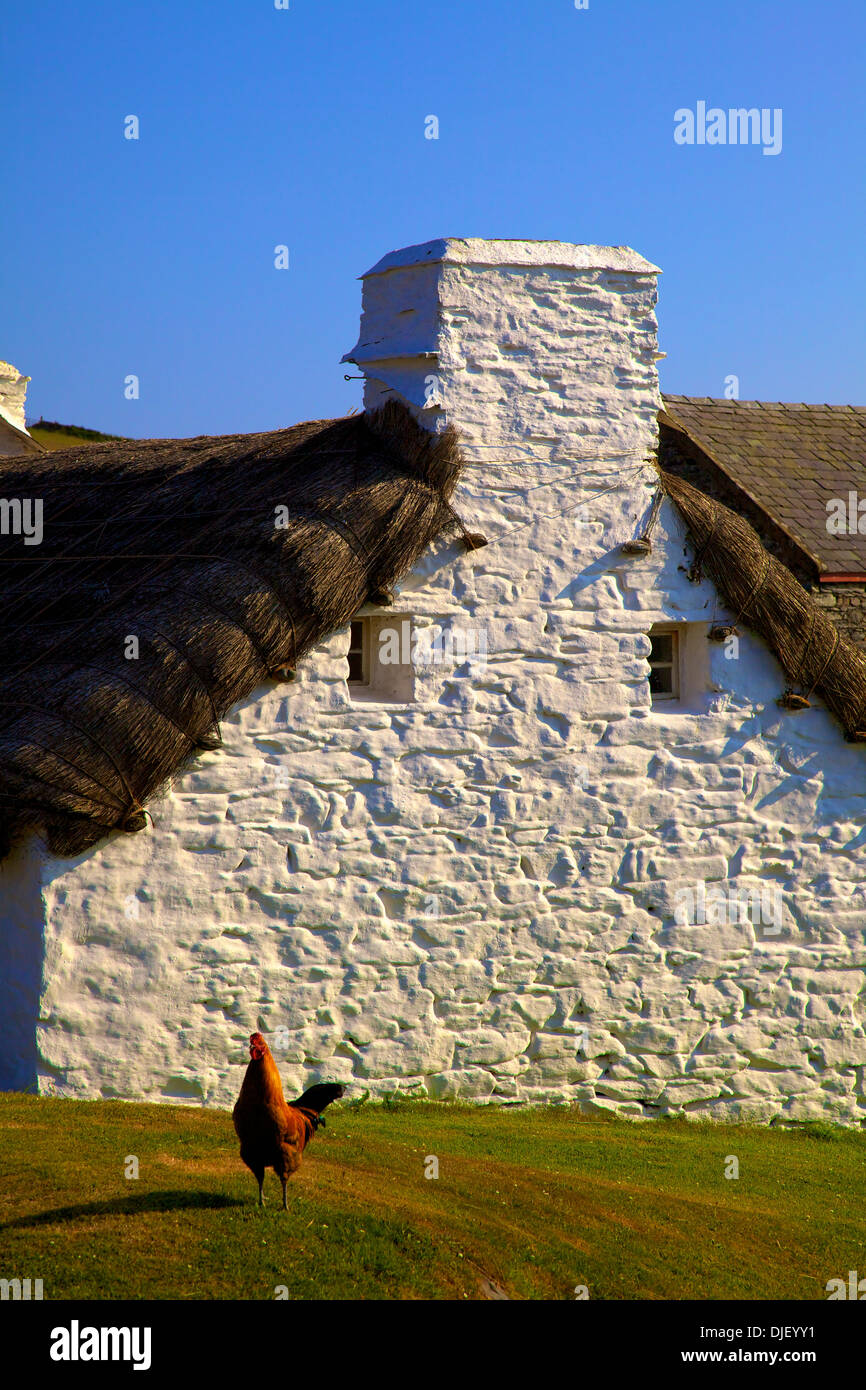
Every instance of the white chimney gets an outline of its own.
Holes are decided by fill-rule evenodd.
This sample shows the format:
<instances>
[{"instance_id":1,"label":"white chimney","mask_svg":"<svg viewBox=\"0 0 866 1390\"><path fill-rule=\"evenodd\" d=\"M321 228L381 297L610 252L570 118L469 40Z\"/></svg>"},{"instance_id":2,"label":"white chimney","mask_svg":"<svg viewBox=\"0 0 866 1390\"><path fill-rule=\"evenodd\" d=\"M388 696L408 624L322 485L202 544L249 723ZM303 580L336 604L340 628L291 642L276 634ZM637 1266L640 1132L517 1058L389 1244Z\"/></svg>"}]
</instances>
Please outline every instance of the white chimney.
<instances>
[{"instance_id":1,"label":"white chimney","mask_svg":"<svg viewBox=\"0 0 866 1390\"><path fill-rule=\"evenodd\" d=\"M523 489L523 515L566 507L583 524L583 539L605 547L632 538L635 516L642 511L657 480L647 461L655 450L660 399L657 372L656 267L629 248L549 242L445 238L391 252L364 275L359 341L343 360L357 364L365 375L364 406L372 410L394 396L404 399L434 433L449 423L458 428L467 458L473 466L464 478L457 507L494 532L516 509L503 500L516 484ZM604 529L594 524L596 493L613 485L618 497L609 499Z\"/></svg>"}]
</instances>

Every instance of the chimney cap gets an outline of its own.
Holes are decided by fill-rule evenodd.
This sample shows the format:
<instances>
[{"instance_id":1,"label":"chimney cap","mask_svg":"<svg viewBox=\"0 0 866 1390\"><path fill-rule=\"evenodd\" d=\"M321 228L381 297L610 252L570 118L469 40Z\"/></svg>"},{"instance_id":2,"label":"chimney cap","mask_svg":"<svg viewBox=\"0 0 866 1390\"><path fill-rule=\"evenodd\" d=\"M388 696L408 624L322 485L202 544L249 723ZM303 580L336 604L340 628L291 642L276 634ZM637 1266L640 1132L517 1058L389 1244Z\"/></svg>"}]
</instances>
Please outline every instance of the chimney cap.
<instances>
[{"instance_id":1,"label":"chimney cap","mask_svg":"<svg viewBox=\"0 0 866 1390\"><path fill-rule=\"evenodd\" d=\"M364 279L396 269L428 263L446 263L485 266L552 266L588 270L600 269L638 274L661 274L660 269L630 248L568 243L559 241L465 238L441 238L395 250L387 254L359 278Z\"/></svg>"}]
</instances>

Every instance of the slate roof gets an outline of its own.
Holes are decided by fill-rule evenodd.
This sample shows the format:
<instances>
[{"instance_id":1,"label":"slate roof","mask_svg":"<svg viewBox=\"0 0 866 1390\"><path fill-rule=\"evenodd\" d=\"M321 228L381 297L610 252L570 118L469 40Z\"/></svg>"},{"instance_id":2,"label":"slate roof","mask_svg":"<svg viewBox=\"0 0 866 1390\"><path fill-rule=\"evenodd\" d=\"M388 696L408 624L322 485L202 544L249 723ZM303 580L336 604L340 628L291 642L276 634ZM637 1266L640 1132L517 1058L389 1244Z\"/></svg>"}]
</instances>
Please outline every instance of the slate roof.
<instances>
[{"instance_id":1,"label":"slate roof","mask_svg":"<svg viewBox=\"0 0 866 1390\"><path fill-rule=\"evenodd\" d=\"M839 498L847 503L849 492L856 492L859 499L866 499L866 407L761 402L665 395L660 421L664 433L681 431L811 558L818 575L866 575L866 534L831 535L827 529L828 501Z\"/></svg>"}]
</instances>

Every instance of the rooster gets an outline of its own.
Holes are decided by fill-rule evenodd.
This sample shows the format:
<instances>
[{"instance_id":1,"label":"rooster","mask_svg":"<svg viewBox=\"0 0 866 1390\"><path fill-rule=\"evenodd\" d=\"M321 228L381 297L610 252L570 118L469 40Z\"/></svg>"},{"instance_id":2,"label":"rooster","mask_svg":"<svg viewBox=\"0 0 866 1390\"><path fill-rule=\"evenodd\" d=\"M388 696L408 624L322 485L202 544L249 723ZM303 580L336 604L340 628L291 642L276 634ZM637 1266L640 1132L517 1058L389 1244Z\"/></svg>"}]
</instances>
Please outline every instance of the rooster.
<instances>
[{"instance_id":1,"label":"rooster","mask_svg":"<svg viewBox=\"0 0 866 1390\"><path fill-rule=\"evenodd\" d=\"M259 1186L259 1205L264 1206L263 1185L265 1168L272 1167L282 1183L283 1209L287 1210L287 1180L299 1167L304 1149L319 1126L326 1124L321 1112L333 1101L344 1094L344 1086L336 1084L320 1084L312 1087L290 1105L285 1102L279 1071L262 1033L256 1032L249 1037L250 1059L238 1099L232 1115L235 1130L240 1141L240 1157L256 1178Z\"/></svg>"}]
</instances>

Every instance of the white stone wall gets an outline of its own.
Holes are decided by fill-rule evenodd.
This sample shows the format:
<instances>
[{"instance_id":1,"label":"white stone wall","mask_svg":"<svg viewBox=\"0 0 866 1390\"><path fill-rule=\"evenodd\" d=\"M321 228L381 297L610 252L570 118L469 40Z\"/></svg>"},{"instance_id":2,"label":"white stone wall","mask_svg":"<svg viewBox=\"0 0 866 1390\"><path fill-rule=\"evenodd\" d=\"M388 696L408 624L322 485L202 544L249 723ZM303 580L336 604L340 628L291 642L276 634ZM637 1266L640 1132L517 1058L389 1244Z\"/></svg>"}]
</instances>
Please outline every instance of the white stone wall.
<instances>
[{"instance_id":1,"label":"white stone wall","mask_svg":"<svg viewBox=\"0 0 866 1390\"><path fill-rule=\"evenodd\" d=\"M29 434L26 427L25 412L25 399L30 377L24 376L10 363L0 361L0 457L13 456L31 452L41 451L41 447Z\"/></svg>"},{"instance_id":2,"label":"white stone wall","mask_svg":"<svg viewBox=\"0 0 866 1390\"><path fill-rule=\"evenodd\" d=\"M76 862L44 861L45 962L39 1073L43 1092L233 1103L253 1028L269 1035L289 1089L333 1077L357 1094L417 1086L437 1097L574 1101L641 1117L678 1109L720 1118L862 1120L866 1106L863 969L866 952L865 749L849 745L824 709L789 715L774 705L783 683L777 663L759 641L744 634L735 660L705 638L708 622L726 616L708 583L690 584L681 524L665 502L647 559L625 558L618 546L638 533L652 496L656 409L655 268L625 248L445 241L396 253L366 277L360 342L349 356L368 373L367 404L396 389L435 430L446 418L462 429L469 465L455 501L469 529L485 532L490 544L469 554L448 543L427 554L399 589L393 617L427 637L439 629L486 638L487 663L417 664L412 703L352 699L346 680L348 629L326 640L289 686L258 691L224 723L224 750L203 756L152 809L153 830L116 839ZM673 920L679 893L712 890L774 889L784 912L780 922L682 925ZM647 684L650 624L688 621L689 679L680 705L652 707Z\"/></svg>"}]
</instances>

